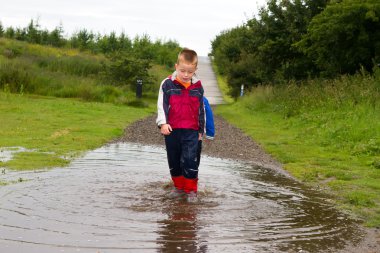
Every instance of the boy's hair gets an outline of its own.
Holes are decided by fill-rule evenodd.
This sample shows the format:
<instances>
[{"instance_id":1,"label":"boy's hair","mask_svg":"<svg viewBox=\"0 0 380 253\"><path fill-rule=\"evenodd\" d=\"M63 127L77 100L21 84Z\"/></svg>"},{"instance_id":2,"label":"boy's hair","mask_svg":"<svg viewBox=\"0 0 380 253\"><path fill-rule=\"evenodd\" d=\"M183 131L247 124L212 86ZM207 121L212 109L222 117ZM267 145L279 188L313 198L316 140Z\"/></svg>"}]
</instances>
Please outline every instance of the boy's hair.
<instances>
[{"instance_id":1,"label":"boy's hair","mask_svg":"<svg viewBox=\"0 0 380 253\"><path fill-rule=\"evenodd\" d=\"M183 48L178 55L177 62L178 65L180 61L183 60L188 63L190 63L196 65L197 65L198 61L198 57L196 52L195 51L188 48Z\"/></svg>"}]
</instances>

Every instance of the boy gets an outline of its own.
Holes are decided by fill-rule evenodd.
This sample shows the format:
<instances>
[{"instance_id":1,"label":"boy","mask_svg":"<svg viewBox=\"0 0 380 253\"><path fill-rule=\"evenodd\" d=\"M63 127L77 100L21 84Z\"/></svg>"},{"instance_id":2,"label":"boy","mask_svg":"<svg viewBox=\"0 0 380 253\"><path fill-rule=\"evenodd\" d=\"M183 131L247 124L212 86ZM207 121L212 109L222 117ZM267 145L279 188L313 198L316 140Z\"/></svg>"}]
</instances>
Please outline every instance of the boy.
<instances>
[{"instance_id":1,"label":"boy","mask_svg":"<svg viewBox=\"0 0 380 253\"><path fill-rule=\"evenodd\" d=\"M165 142L170 173L174 184L174 189L169 193L168 197L173 198L180 197L186 194L187 202L197 202L197 196L198 170L199 165L197 161L198 143L202 138L204 132L205 120L205 115L203 95L204 91L200 80L196 77L195 72L197 68L198 58L196 52L190 49L184 48L179 54L175 68L175 72L161 83L157 104L158 114L156 122L165 138Z\"/></svg>"}]
</instances>

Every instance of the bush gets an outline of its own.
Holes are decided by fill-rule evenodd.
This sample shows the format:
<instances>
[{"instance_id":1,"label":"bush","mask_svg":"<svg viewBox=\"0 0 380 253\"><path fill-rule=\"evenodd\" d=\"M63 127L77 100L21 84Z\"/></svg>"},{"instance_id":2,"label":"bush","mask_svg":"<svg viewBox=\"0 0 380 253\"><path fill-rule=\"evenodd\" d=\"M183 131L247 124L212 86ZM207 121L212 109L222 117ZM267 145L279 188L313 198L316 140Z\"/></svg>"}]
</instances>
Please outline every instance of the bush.
<instances>
[{"instance_id":1,"label":"bush","mask_svg":"<svg viewBox=\"0 0 380 253\"><path fill-rule=\"evenodd\" d=\"M150 69L151 65L151 61L149 60L138 59L133 56L122 53L119 52L108 56L109 61L110 61L108 65L105 65L105 70L107 79L112 81L115 84L120 86L125 85L130 86L135 84L137 79L145 78L149 78L149 74L148 70Z\"/></svg>"},{"instance_id":2,"label":"bush","mask_svg":"<svg viewBox=\"0 0 380 253\"><path fill-rule=\"evenodd\" d=\"M97 75L103 71L103 67L102 62L97 60L92 57L85 57L77 55L78 56L72 56L52 57L54 56L40 58L37 62L40 67L45 68L51 71L56 71L54 72L60 71L64 73L74 75L86 77L92 75Z\"/></svg>"},{"instance_id":3,"label":"bush","mask_svg":"<svg viewBox=\"0 0 380 253\"><path fill-rule=\"evenodd\" d=\"M20 93L26 91L31 93L34 89L33 84L33 80L35 80L35 75L28 65L20 62L0 62L0 88L4 89L5 86L7 86L8 91L14 93Z\"/></svg>"}]
</instances>

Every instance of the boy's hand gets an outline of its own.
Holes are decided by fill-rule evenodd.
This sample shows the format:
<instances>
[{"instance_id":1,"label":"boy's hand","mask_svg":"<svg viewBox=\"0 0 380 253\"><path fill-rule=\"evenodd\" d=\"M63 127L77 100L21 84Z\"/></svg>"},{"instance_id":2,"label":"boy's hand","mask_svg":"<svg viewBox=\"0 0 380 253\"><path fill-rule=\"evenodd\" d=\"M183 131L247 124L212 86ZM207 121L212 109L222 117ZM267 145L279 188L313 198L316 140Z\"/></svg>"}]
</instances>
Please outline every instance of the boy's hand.
<instances>
[{"instance_id":1,"label":"boy's hand","mask_svg":"<svg viewBox=\"0 0 380 253\"><path fill-rule=\"evenodd\" d=\"M202 136L204 136L200 133L199 132L199 136L198 140L202 140Z\"/></svg>"},{"instance_id":2,"label":"boy's hand","mask_svg":"<svg viewBox=\"0 0 380 253\"><path fill-rule=\"evenodd\" d=\"M165 135L169 135L172 131L172 129L170 125L168 124L162 124L160 130L161 134Z\"/></svg>"}]
</instances>

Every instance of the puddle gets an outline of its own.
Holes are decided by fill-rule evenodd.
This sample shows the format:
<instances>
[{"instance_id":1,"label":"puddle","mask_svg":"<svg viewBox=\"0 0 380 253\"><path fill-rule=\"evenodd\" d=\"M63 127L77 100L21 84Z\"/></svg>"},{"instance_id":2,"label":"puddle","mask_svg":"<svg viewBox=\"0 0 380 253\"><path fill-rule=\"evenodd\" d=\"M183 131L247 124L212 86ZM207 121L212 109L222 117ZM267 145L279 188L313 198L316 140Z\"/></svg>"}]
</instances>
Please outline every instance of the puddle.
<instances>
[{"instance_id":1,"label":"puddle","mask_svg":"<svg viewBox=\"0 0 380 253\"><path fill-rule=\"evenodd\" d=\"M34 150L27 149L23 147L2 147L4 148L0 148L0 162L6 162L12 159L13 155L16 153L23 152L32 151Z\"/></svg>"},{"instance_id":2,"label":"puddle","mask_svg":"<svg viewBox=\"0 0 380 253\"><path fill-rule=\"evenodd\" d=\"M38 172L22 172L22 178L28 181L0 187L0 252L26 252L30 253L77 252L254 252L335 252L344 247L346 243L360 240L356 224L330 206L323 196L284 176L262 168L227 160L207 157L202 158L199 176L200 204L188 204L181 200L169 200L164 197L167 189L169 175L165 152L162 148L124 143L100 148L75 161L67 168ZM7 180L20 177L20 172L8 172L1 177Z\"/></svg>"}]
</instances>

